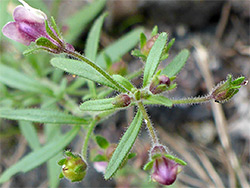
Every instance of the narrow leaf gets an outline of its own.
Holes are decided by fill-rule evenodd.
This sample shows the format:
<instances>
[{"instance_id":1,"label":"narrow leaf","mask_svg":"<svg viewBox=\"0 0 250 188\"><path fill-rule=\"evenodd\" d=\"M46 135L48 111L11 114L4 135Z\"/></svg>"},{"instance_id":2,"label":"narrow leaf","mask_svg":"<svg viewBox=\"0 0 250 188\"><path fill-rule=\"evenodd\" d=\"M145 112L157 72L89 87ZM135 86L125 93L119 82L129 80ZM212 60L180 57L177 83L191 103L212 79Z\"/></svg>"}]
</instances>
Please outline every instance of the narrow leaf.
<instances>
[{"instance_id":1,"label":"narrow leaf","mask_svg":"<svg viewBox=\"0 0 250 188\"><path fill-rule=\"evenodd\" d=\"M145 66L143 81L143 85L144 87L148 84L155 73L156 70L159 64L162 52L166 44L167 38L167 34L165 33L161 33L155 42L152 48L149 53Z\"/></svg>"},{"instance_id":2,"label":"narrow leaf","mask_svg":"<svg viewBox=\"0 0 250 188\"><path fill-rule=\"evenodd\" d=\"M150 104L154 105L154 104L167 106L168 107L172 107L172 105L173 105L171 100L163 96L153 95L149 96L146 100L143 101L144 104Z\"/></svg>"},{"instance_id":3,"label":"narrow leaf","mask_svg":"<svg viewBox=\"0 0 250 188\"><path fill-rule=\"evenodd\" d=\"M108 80L101 74L95 69L86 63L81 61L71 59L61 58L54 58L50 61L53 66L75 75L77 75L95 82L97 82L103 85L105 85L112 88L116 90L120 90L120 88L117 88L116 85L115 85Z\"/></svg>"},{"instance_id":4,"label":"narrow leaf","mask_svg":"<svg viewBox=\"0 0 250 188\"><path fill-rule=\"evenodd\" d=\"M127 89L130 91L131 91L134 87L129 80L120 75L112 75L115 80L121 85L122 85Z\"/></svg>"},{"instance_id":5,"label":"narrow leaf","mask_svg":"<svg viewBox=\"0 0 250 188\"><path fill-rule=\"evenodd\" d=\"M104 7L106 3L106 0L95 0L94 2L86 6L85 6L81 9L75 14L66 20L66 25L68 26L68 30L65 36L66 41L70 43L74 42L77 38L82 32L89 22L94 19L97 15Z\"/></svg>"},{"instance_id":6,"label":"narrow leaf","mask_svg":"<svg viewBox=\"0 0 250 188\"><path fill-rule=\"evenodd\" d=\"M107 15L107 13L104 13L95 21L90 31L88 36L86 45L85 52L86 57L93 61L97 60L96 59L96 56L98 48L98 45L100 37L101 30L104 20L104 19Z\"/></svg>"},{"instance_id":7,"label":"narrow leaf","mask_svg":"<svg viewBox=\"0 0 250 188\"><path fill-rule=\"evenodd\" d=\"M186 49L184 49L162 70L161 74L164 74L168 76L169 77L170 77L174 76L178 74L185 64L189 56L189 51Z\"/></svg>"},{"instance_id":8,"label":"narrow leaf","mask_svg":"<svg viewBox=\"0 0 250 188\"><path fill-rule=\"evenodd\" d=\"M103 111L110 110L118 108L113 105L112 102L116 99L114 98L107 98L105 99L99 99L86 101L80 105L80 109L83 111Z\"/></svg>"},{"instance_id":9,"label":"narrow leaf","mask_svg":"<svg viewBox=\"0 0 250 188\"><path fill-rule=\"evenodd\" d=\"M105 172L104 178L107 180L107 179L111 178L118 169L124 160L127 156L134 143L139 132L140 128L142 124L142 119L143 119L142 115L140 111L138 111L131 124L121 139L115 151L110 160L107 168Z\"/></svg>"},{"instance_id":10,"label":"narrow leaf","mask_svg":"<svg viewBox=\"0 0 250 188\"><path fill-rule=\"evenodd\" d=\"M106 54L111 58L112 62L115 62L125 54L131 50L134 46L136 46L139 40L140 33L143 31L141 27L130 32L119 39L117 40L109 46L107 47L98 55L97 60L97 64L104 68L106 68L106 64L104 56L104 54Z\"/></svg>"},{"instance_id":11,"label":"narrow leaf","mask_svg":"<svg viewBox=\"0 0 250 188\"><path fill-rule=\"evenodd\" d=\"M18 89L25 91L29 91L39 93L43 93L51 95L52 93L52 91L48 88L32 77L30 77L11 68L5 65L1 64L0 65L0 82L9 86L10 87Z\"/></svg>"},{"instance_id":12,"label":"narrow leaf","mask_svg":"<svg viewBox=\"0 0 250 188\"><path fill-rule=\"evenodd\" d=\"M3 183L7 181L14 175L20 172L24 173L29 171L33 169L42 164L62 150L70 143L77 134L79 132L80 128L81 127L77 126L70 131L58 139L46 145L40 149L34 151L27 155L15 164L9 168L1 175L0 179L0 183Z\"/></svg>"},{"instance_id":13,"label":"narrow leaf","mask_svg":"<svg viewBox=\"0 0 250 188\"><path fill-rule=\"evenodd\" d=\"M67 114L66 114L62 112L53 110L33 109L0 109L0 117L3 118L14 120L23 120L36 122L43 123L63 124L85 124L83 125L90 123L86 119Z\"/></svg>"},{"instance_id":14,"label":"narrow leaf","mask_svg":"<svg viewBox=\"0 0 250 188\"><path fill-rule=\"evenodd\" d=\"M27 141L29 145L32 150L36 150L40 148L40 144L36 130L34 126L31 122L25 121L19 121L19 127L22 133Z\"/></svg>"}]
</instances>

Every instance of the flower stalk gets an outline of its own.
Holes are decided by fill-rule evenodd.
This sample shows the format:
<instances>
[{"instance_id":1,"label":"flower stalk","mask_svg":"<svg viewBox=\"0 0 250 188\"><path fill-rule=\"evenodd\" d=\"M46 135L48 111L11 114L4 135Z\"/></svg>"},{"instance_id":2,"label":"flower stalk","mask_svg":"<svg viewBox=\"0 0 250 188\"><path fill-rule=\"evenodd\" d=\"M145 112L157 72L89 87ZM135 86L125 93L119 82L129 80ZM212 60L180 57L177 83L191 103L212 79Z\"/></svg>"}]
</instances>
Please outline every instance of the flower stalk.
<instances>
[{"instance_id":1,"label":"flower stalk","mask_svg":"<svg viewBox=\"0 0 250 188\"><path fill-rule=\"evenodd\" d=\"M159 140L157 135L155 131L148 115L148 113L147 113L145 108L142 102L138 102L138 106L144 118L144 120L146 124L148 130L152 140L153 144L157 144L159 143L158 139Z\"/></svg>"}]
</instances>

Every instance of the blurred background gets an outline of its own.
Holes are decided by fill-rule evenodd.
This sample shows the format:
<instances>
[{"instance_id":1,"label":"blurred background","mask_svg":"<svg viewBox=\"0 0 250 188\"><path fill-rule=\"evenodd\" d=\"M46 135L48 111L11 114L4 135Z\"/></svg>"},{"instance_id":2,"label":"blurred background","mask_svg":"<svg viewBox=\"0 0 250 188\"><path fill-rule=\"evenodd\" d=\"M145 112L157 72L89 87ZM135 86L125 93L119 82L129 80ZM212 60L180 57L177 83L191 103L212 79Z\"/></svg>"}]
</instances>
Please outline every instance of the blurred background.
<instances>
[{"instance_id":1,"label":"blurred background","mask_svg":"<svg viewBox=\"0 0 250 188\"><path fill-rule=\"evenodd\" d=\"M244 76L249 80L250 72L250 1L246 0L235 1L183 0L172 1L164 0L108 0L106 4L94 18L106 10L109 14L104 25L100 41L100 50L105 47L134 28L143 27L146 34L149 38L152 29L156 24L159 28L159 32L167 32L170 39L175 38L175 43L170 52L170 57L159 66L163 67L174 58L176 54L185 48L190 49L190 56L186 65L176 79L178 86L176 90L165 95L177 99L185 97L206 95L214 85L226 79L228 72L235 77ZM178 176L177 182L171 187L249 187L250 175L249 159L250 155L250 85L240 89L239 93L231 100L223 105L212 103L191 106L183 105L174 107L170 109L162 107L148 107L148 111L159 135L161 142L168 147L171 152L189 163ZM60 187L161 187L156 183L148 183L149 174L141 169L147 161L150 144L150 139L144 125L133 149L138 155L119 172L118 176L109 181L104 181L102 174L96 172L91 163L86 177L82 183L71 184L64 179L60 181ZM14 127L15 121L1 120L1 136L0 140L1 148L0 154L1 162L0 172L15 163L25 154L30 151L24 138ZM97 126L95 132L104 136L111 142L117 143L134 116L134 109L130 108L129 110L119 112ZM44 1L50 8L52 15L57 18L63 29L67 32L67 25L64 25L64 20L71 15L89 5L93 1L73 0L59 0L55 1ZM47 166L43 165L25 174L18 174L1 187L48 187L46 171ZM85 29L80 34L74 45L77 50L82 52L86 41L87 35L93 21L85 23ZM123 60L128 63L128 71L134 71L143 66L139 59L132 57L129 53L123 56ZM83 138L79 137L68 147L75 151L80 151ZM8 1L8 15L18 3L17 1ZM141 78L133 79L133 83L139 87L141 83ZM1 35L2 47L9 48L7 42L3 40ZM41 126L39 136L43 139ZM2 4L6 0L0 0Z\"/></svg>"}]
</instances>

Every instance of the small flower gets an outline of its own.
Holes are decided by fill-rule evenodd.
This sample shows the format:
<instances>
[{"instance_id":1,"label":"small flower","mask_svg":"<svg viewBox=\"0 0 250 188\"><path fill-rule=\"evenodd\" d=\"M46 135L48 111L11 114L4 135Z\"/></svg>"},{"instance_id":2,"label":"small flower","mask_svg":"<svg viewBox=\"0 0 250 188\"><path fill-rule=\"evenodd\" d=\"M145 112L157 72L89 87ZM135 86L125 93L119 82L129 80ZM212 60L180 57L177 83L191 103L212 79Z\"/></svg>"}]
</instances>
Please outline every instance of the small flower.
<instances>
[{"instance_id":1,"label":"small flower","mask_svg":"<svg viewBox=\"0 0 250 188\"><path fill-rule=\"evenodd\" d=\"M248 81L245 80L245 77L240 77L234 80L232 80L232 75L228 75L227 80L217 85L213 90L209 97L215 100L215 102L221 103L225 102L229 100L238 92L240 87L243 85L247 85Z\"/></svg>"},{"instance_id":2,"label":"small flower","mask_svg":"<svg viewBox=\"0 0 250 188\"><path fill-rule=\"evenodd\" d=\"M108 163L107 161L100 161L98 162L94 162L93 165L97 172L99 172L104 174L107 167Z\"/></svg>"},{"instance_id":3,"label":"small flower","mask_svg":"<svg viewBox=\"0 0 250 188\"><path fill-rule=\"evenodd\" d=\"M117 96L112 103L114 106L119 107L126 107L130 105L131 101L131 97L126 94L121 94Z\"/></svg>"},{"instance_id":4,"label":"small flower","mask_svg":"<svg viewBox=\"0 0 250 188\"><path fill-rule=\"evenodd\" d=\"M62 172L60 176L60 178L66 177L64 178L66 178L72 182L75 182L80 181L84 178L86 174L87 164L79 154L73 154L69 151L66 151L65 153L66 157L58 162L59 165L62 166Z\"/></svg>"},{"instance_id":5,"label":"small flower","mask_svg":"<svg viewBox=\"0 0 250 188\"><path fill-rule=\"evenodd\" d=\"M164 155L160 157L156 157L153 168L153 172L151 176L152 180L164 185L171 185L176 179L178 173L180 169L180 165L172 160L171 160L167 158Z\"/></svg>"},{"instance_id":6,"label":"small flower","mask_svg":"<svg viewBox=\"0 0 250 188\"><path fill-rule=\"evenodd\" d=\"M170 185L174 183L177 177L177 174L181 172L183 166L187 165L186 164L186 163L180 159L171 155L167 153L167 150L165 146L159 144L159 145L154 146L150 152L150 156L151 160L144 166L144 170L148 170L152 169L151 179L154 181L164 185Z\"/></svg>"},{"instance_id":7,"label":"small flower","mask_svg":"<svg viewBox=\"0 0 250 188\"><path fill-rule=\"evenodd\" d=\"M16 7L13 13L14 22L10 22L5 25L2 30L3 34L7 37L11 39L21 43L28 46L32 42L36 42L37 46L53 53L62 53L63 49L67 49L72 50L72 46L66 43L61 39L58 31L48 25L47 18L46 14L39 10L31 7L23 0L18 0L24 5L22 6L20 5Z\"/></svg>"}]
</instances>

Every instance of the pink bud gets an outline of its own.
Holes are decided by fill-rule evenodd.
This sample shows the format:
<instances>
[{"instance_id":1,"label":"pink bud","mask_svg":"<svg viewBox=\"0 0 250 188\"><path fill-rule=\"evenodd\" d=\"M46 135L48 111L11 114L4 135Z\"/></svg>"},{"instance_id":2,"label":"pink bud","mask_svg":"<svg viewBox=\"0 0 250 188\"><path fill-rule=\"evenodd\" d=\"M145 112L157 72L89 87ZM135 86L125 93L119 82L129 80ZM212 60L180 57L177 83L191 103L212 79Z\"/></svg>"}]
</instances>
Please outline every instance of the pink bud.
<instances>
[{"instance_id":1,"label":"pink bud","mask_svg":"<svg viewBox=\"0 0 250 188\"><path fill-rule=\"evenodd\" d=\"M122 94L118 95L112 103L114 106L119 107L124 107L129 106L131 102L131 97L130 99L129 95L125 94Z\"/></svg>"},{"instance_id":2,"label":"pink bud","mask_svg":"<svg viewBox=\"0 0 250 188\"><path fill-rule=\"evenodd\" d=\"M179 164L174 161L167 158L163 155L162 156L155 159L153 168L153 172L151 176L152 180L164 185L171 185L176 179L180 166Z\"/></svg>"}]
</instances>

